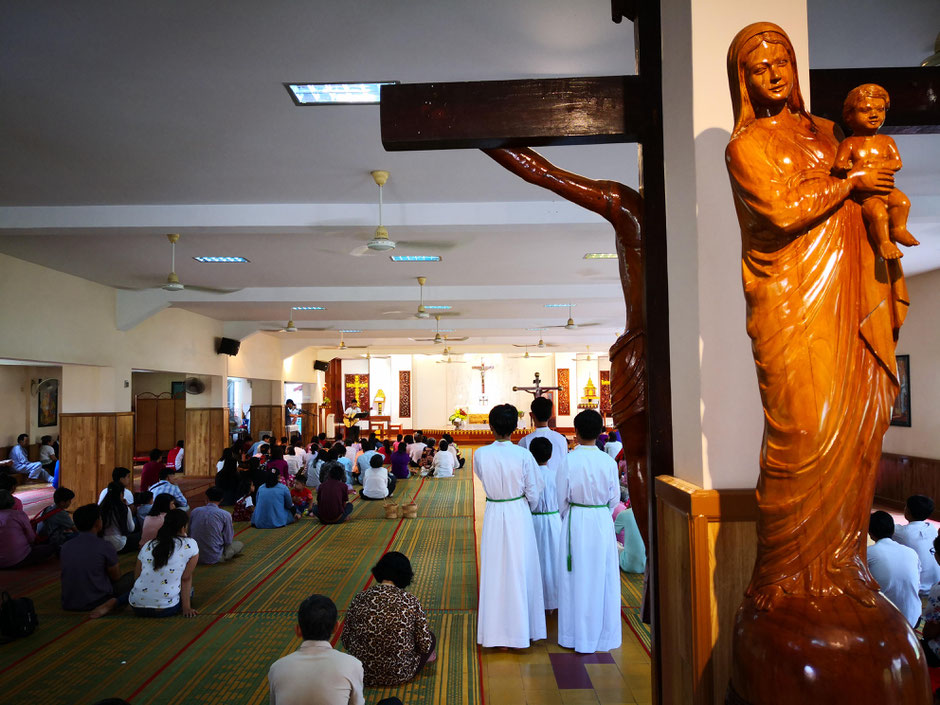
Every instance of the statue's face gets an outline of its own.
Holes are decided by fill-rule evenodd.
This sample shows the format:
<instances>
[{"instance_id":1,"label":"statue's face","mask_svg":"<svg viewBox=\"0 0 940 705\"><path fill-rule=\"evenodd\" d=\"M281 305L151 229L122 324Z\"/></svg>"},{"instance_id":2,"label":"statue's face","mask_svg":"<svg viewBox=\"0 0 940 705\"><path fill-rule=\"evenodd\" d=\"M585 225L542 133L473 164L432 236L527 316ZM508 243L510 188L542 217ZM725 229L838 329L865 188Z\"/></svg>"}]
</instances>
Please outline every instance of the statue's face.
<instances>
[{"instance_id":1,"label":"statue's face","mask_svg":"<svg viewBox=\"0 0 940 705\"><path fill-rule=\"evenodd\" d=\"M793 88L794 78L792 62L784 45L764 41L748 54L745 64L747 87L752 103L759 105L774 106L786 102Z\"/></svg>"},{"instance_id":2,"label":"statue's face","mask_svg":"<svg viewBox=\"0 0 940 705\"><path fill-rule=\"evenodd\" d=\"M849 127L856 133L874 133L884 124L886 108L885 101L880 98L866 96L859 99L846 116Z\"/></svg>"}]
</instances>

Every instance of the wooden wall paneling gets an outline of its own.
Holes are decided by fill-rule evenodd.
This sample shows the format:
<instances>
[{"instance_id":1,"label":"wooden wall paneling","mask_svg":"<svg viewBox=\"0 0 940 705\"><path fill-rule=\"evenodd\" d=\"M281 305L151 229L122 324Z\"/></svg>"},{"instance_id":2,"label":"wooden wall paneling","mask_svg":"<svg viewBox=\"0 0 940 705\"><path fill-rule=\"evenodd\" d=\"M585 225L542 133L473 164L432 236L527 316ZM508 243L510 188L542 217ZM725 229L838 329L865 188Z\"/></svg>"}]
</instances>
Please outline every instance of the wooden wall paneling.
<instances>
[{"instance_id":1,"label":"wooden wall paneling","mask_svg":"<svg viewBox=\"0 0 940 705\"><path fill-rule=\"evenodd\" d=\"M731 641L734 616L750 578L756 556L756 498L754 490L705 490L674 477L660 477L656 482L659 576L660 625L662 677L657 679L665 705L720 705L724 702L731 671Z\"/></svg>"},{"instance_id":2,"label":"wooden wall paneling","mask_svg":"<svg viewBox=\"0 0 940 705\"><path fill-rule=\"evenodd\" d=\"M208 476L214 477L216 469L216 464L222 453L223 449L231 444L228 435L228 415L229 411L227 407L213 408L209 410L209 441L208 454L209 462L207 466Z\"/></svg>"},{"instance_id":3,"label":"wooden wall paneling","mask_svg":"<svg viewBox=\"0 0 940 705\"><path fill-rule=\"evenodd\" d=\"M186 440L186 405L185 398L174 399L173 411L174 417L174 421L173 425L174 431L172 439L166 449L174 447L179 439Z\"/></svg>"},{"instance_id":4,"label":"wooden wall paneling","mask_svg":"<svg viewBox=\"0 0 940 705\"><path fill-rule=\"evenodd\" d=\"M319 431L318 426L318 404L309 402L303 402L300 407L307 413L302 416L302 440L305 445L309 444Z\"/></svg>"},{"instance_id":5,"label":"wooden wall paneling","mask_svg":"<svg viewBox=\"0 0 940 705\"><path fill-rule=\"evenodd\" d=\"M271 405L253 405L250 409L250 434L254 440L260 440L263 433L268 432L276 435L277 429L273 428L272 424Z\"/></svg>"},{"instance_id":6,"label":"wooden wall paneling","mask_svg":"<svg viewBox=\"0 0 940 705\"><path fill-rule=\"evenodd\" d=\"M176 424L176 400L168 398L164 398L155 400L157 412L156 413L156 442L153 447L166 451L175 446L177 441L184 436L177 435Z\"/></svg>"},{"instance_id":7,"label":"wooden wall paneling","mask_svg":"<svg viewBox=\"0 0 940 705\"><path fill-rule=\"evenodd\" d=\"M146 454L157 445L157 399L137 398L135 403L134 430L134 448L137 454Z\"/></svg>"},{"instance_id":8,"label":"wooden wall paneling","mask_svg":"<svg viewBox=\"0 0 940 705\"><path fill-rule=\"evenodd\" d=\"M96 433L96 442L98 447L97 458L97 486L99 490L104 488L112 481L112 473L115 467L116 419L114 415L99 415L95 418L97 422Z\"/></svg>"},{"instance_id":9,"label":"wooden wall paneling","mask_svg":"<svg viewBox=\"0 0 940 705\"><path fill-rule=\"evenodd\" d=\"M895 508L903 508L908 497L914 494L921 494L929 496L939 504L932 518L940 517L940 460L936 459L887 453L883 453L880 461L876 480L875 499Z\"/></svg>"},{"instance_id":10,"label":"wooden wall paneling","mask_svg":"<svg viewBox=\"0 0 940 705\"><path fill-rule=\"evenodd\" d=\"M115 426L115 454L114 459L115 465L126 467L133 469L134 445L134 414L131 412L115 414L116 425Z\"/></svg>"},{"instance_id":11,"label":"wooden wall paneling","mask_svg":"<svg viewBox=\"0 0 940 705\"><path fill-rule=\"evenodd\" d=\"M97 486L97 422L94 416L60 414L61 485L74 491L76 495L73 506L79 506L96 501L100 490Z\"/></svg>"},{"instance_id":12,"label":"wooden wall paneling","mask_svg":"<svg viewBox=\"0 0 940 705\"><path fill-rule=\"evenodd\" d=\"M210 435L209 422L209 409L193 409L186 409L186 436L184 460L184 465L187 476L203 477L208 476Z\"/></svg>"}]
</instances>

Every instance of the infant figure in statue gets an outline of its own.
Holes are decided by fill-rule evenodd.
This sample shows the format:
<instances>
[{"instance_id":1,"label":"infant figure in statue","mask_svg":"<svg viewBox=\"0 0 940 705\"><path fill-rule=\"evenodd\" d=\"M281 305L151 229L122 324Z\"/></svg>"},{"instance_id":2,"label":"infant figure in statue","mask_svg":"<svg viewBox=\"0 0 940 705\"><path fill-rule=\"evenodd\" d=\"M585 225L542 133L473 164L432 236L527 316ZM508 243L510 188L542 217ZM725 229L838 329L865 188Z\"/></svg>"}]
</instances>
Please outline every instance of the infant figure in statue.
<instances>
[{"instance_id":1,"label":"infant figure in statue","mask_svg":"<svg viewBox=\"0 0 940 705\"><path fill-rule=\"evenodd\" d=\"M854 167L873 168L885 168L895 172L903 166L895 141L889 136L877 134L885 119L885 114L890 105L889 95L885 89L875 84L863 84L850 91L843 105L843 119L852 131L852 136L846 138L840 143L833 168L837 172L846 173ZM885 259L897 259L904 256L894 242L907 246L914 246L920 244L907 229L907 219L910 208L910 201L900 189L894 188L887 194L870 193L864 195L860 201L865 222L868 226L870 237L875 241L880 255Z\"/></svg>"}]
</instances>

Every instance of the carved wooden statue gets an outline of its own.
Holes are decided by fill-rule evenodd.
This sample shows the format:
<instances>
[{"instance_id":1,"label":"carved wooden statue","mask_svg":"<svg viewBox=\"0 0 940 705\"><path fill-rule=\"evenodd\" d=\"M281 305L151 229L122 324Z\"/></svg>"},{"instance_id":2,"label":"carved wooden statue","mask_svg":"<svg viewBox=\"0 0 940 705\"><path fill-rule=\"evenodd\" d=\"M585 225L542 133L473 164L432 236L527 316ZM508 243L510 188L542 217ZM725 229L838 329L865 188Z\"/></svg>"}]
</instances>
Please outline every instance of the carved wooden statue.
<instances>
[{"instance_id":1,"label":"carved wooden statue","mask_svg":"<svg viewBox=\"0 0 940 705\"><path fill-rule=\"evenodd\" d=\"M648 528L647 410L646 397L645 334L642 315L642 197L633 189L616 181L594 180L560 169L531 149L494 149L484 151L498 163L527 181L552 191L576 204L599 214L611 223L615 230L621 280L626 311L625 333L610 347L612 416L621 436L633 511L645 545L649 552Z\"/></svg>"},{"instance_id":2,"label":"carved wooden statue","mask_svg":"<svg viewBox=\"0 0 940 705\"><path fill-rule=\"evenodd\" d=\"M742 263L747 319L765 417L758 489L758 556L750 585L735 621L732 683L727 702L761 705L846 702L877 705L927 705L931 700L923 654L903 615L881 595L866 567L864 553L877 465L898 385L894 346L909 303L898 259L886 259L867 235L860 202L873 195L889 196L894 186L891 166L854 163L841 175L832 174L841 135L834 123L811 115L804 109L792 45L783 30L771 23L756 23L739 32L729 50L728 67L735 122L726 157L743 242Z\"/></svg>"}]
</instances>

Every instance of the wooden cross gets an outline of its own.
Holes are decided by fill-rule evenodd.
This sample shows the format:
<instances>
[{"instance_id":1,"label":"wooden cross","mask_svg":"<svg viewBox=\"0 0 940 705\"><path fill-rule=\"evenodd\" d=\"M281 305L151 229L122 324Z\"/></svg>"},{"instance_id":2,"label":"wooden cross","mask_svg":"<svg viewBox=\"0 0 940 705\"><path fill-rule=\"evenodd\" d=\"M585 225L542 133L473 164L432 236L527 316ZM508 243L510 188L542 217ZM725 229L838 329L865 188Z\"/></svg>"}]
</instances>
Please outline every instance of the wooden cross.
<instances>
[{"instance_id":1,"label":"wooden cross","mask_svg":"<svg viewBox=\"0 0 940 705\"><path fill-rule=\"evenodd\" d=\"M355 374L353 382L347 382L346 387L354 390L356 404L360 403L359 402L359 398L361 390L368 388L369 384L360 380L360 376Z\"/></svg>"},{"instance_id":2,"label":"wooden cross","mask_svg":"<svg viewBox=\"0 0 940 705\"><path fill-rule=\"evenodd\" d=\"M481 359L481 363L477 366L473 366L472 369L479 370L481 375L481 393L485 395L485 372L495 368L491 365L489 366L485 365L485 361Z\"/></svg>"},{"instance_id":3,"label":"wooden cross","mask_svg":"<svg viewBox=\"0 0 940 705\"><path fill-rule=\"evenodd\" d=\"M625 17L633 22L637 61L636 75L504 81L391 85L382 87L380 112L383 146L390 151L467 148L483 149L625 142L638 142L640 150L640 185L644 202L643 325L646 335L648 467L652 476L673 473L666 241L662 96L661 7L656 0L612 0L612 20L619 23ZM883 133L940 132L940 67L810 70L813 113L840 122L842 101L849 90L860 83L875 82L887 89L892 98ZM653 606L654 671L659 672L661 642L655 600L658 556L655 550L650 553ZM656 546L655 502L650 501L650 544Z\"/></svg>"}]
</instances>

